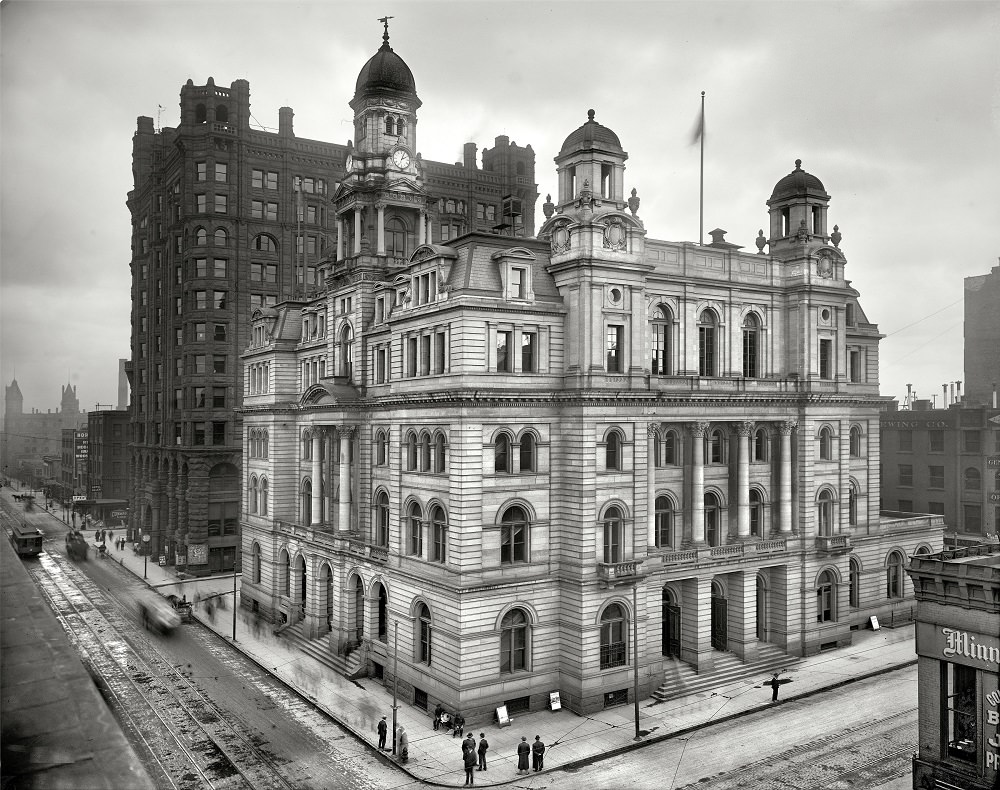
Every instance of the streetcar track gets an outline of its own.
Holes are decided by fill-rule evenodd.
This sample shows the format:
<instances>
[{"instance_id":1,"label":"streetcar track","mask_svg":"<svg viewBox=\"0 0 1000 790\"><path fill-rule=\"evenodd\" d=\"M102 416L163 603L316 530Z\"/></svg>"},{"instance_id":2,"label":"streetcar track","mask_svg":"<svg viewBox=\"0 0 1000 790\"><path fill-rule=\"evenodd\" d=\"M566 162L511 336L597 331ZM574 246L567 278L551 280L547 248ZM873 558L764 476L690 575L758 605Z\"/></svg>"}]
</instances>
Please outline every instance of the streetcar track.
<instances>
[{"instance_id":1,"label":"streetcar track","mask_svg":"<svg viewBox=\"0 0 1000 790\"><path fill-rule=\"evenodd\" d=\"M215 706L193 683L155 651L142 657L132 643L148 647L147 636L112 607L99 605L105 601L100 588L59 554L42 552L37 566L25 566L76 648L114 702L116 710L129 725L175 790L200 788L245 787L254 790L294 787L282 774L273 756L268 756ZM151 712L156 721L142 721L139 712Z\"/></svg>"}]
</instances>

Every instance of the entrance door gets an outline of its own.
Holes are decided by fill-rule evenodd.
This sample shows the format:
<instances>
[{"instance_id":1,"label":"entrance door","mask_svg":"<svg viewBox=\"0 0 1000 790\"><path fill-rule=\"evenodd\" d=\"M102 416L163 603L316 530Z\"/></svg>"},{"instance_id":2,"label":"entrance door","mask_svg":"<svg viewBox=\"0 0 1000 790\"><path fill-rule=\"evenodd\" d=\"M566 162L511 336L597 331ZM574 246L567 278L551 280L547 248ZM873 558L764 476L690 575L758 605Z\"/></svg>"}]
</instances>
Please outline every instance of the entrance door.
<instances>
[{"instance_id":1,"label":"entrance door","mask_svg":"<svg viewBox=\"0 0 1000 790\"><path fill-rule=\"evenodd\" d=\"M756 638L760 641L767 641L767 605L766 588L762 578L759 575L756 580Z\"/></svg>"},{"instance_id":2,"label":"entrance door","mask_svg":"<svg viewBox=\"0 0 1000 790\"><path fill-rule=\"evenodd\" d=\"M681 610L679 606L665 601L663 607L663 617L662 654L669 658L680 658L680 622Z\"/></svg>"},{"instance_id":3,"label":"entrance door","mask_svg":"<svg viewBox=\"0 0 1000 790\"><path fill-rule=\"evenodd\" d=\"M722 597L713 596L711 600L711 643L713 648L724 651L727 650L727 599Z\"/></svg>"},{"instance_id":4,"label":"entrance door","mask_svg":"<svg viewBox=\"0 0 1000 790\"><path fill-rule=\"evenodd\" d=\"M355 637L357 644L361 644L364 637L364 594L363 583L360 578L356 578L354 597Z\"/></svg>"}]
</instances>

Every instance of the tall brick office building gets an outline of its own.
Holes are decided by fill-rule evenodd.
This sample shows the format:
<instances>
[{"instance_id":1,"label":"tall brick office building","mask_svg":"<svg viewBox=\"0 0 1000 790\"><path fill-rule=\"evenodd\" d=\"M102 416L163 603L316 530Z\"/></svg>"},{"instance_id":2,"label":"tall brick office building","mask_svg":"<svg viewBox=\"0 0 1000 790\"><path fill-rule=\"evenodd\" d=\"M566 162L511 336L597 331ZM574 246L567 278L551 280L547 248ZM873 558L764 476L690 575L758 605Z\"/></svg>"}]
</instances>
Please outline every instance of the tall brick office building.
<instances>
[{"instance_id":1,"label":"tall brick office building","mask_svg":"<svg viewBox=\"0 0 1000 790\"><path fill-rule=\"evenodd\" d=\"M221 88L210 78L204 86L189 82L181 88L179 126L156 131L152 118L139 117L133 141L134 186L127 199L132 221L132 356L126 368L132 385L130 527L134 536L149 534L151 553L196 575L233 567L237 559L241 481L241 426L235 409L242 404L240 353L247 345L250 312L285 299L310 297L320 288L319 262L336 247L370 249L400 262L417 240L442 241L476 228L514 235L534 234L534 152L501 136L482 155L482 168L477 167L477 145L466 143L464 163L423 162L416 147L412 108L385 102L357 114L362 127L355 147L295 137L292 108L281 107L277 132L251 127L249 82L241 79ZM407 191L388 197L388 202L403 200L414 209L413 222L382 221L384 205L360 198L348 213L331 204L335 186L356 161L371 169L363 139L389 138L408 158L405 168L381 161L388 171L407 178ZM390 58L371 62L365 80L393 79ZM386 35L383 51L391 53Z\"/></svg>"},{"instance_id":2,"label":"tall brick office building","mask_svg":"<svg viewBox=\"0 0 1000 790\"><path fill-rule=\"evenodd\" d=\"M353 101L355 138L349 173L331 196L331 213L342 229L336 257L321 264L322 288L315 294L255 309L244 361L241 603L339 659L344 670L388 678L397 659L401 698L483 719L505 703L509 712L542 707L557 689L568 707L583 712L632 700L636 668L643 697L689 666L704 674L727 662L753 664L765 656L801 655L845 644L869 616L908 616L914 601L903 570L908 556L941 548L941 517L883 518L879 514L878 329L865 315L847 278L840 233L827 219L830 194L800 163L760 197L770 218L753 254L717 236L707 245L648 239L635 190L627 195L623 144L594 114L568 135L555 158L556 200L547 199L537 239L472 232L444 242L426 232L419 169L410 157L419 99L406 63L385 47L362 69ZM360 233L374 204L378 228L374 237ZM387 227L408 229L390 248Z\"/></svg>"}]
</instances>

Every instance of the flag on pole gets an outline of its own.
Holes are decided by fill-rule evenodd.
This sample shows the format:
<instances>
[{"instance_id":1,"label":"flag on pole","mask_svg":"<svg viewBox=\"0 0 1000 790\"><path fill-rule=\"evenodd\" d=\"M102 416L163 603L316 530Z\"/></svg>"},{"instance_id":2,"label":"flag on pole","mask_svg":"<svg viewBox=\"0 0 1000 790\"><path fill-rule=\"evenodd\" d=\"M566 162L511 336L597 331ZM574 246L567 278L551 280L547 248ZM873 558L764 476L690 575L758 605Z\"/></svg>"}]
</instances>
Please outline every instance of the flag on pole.
<instances>
[{"instance_id":1,"label":"flag on pole","mask_svg":"<svg viewBox=\"0 0 1000 790\"><path fill-rule=\"evenodd\" d=\"M693 130L689 144L693 145L699 142L704 137L704 124L705 120L704 111L704 104L703 102Z\"/></svg>"}]
</instances>

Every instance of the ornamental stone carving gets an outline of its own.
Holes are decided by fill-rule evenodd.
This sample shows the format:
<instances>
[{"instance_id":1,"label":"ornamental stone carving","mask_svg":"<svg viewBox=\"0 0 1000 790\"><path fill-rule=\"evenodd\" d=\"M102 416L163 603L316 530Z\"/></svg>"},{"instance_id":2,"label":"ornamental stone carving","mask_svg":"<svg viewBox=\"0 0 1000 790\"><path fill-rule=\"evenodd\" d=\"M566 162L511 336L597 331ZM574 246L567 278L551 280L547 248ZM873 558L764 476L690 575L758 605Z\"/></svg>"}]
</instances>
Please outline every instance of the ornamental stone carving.
<instances>
[{"instance_id":1,"label":"ornamental stone carving","mask_svg":"<svg viewBox=\"0 0 1000 790\"><path fill-rule=\"evenodd\" d=\"M628 234L623 221L617 217L613 217L605 223L603 246L607 250L624 252L627 248L627 240Z\"/></svg>"},{"instance_id":2,"label":"ornamental stone carving","mask_svg":"<svg viewBox=\"0 0 1000 790\"><path fill-rule=\"evenodd\" d=\"M820 277L827 278L832 278L834 266L832 260L826 256L822 256L817 261L817 273Z\"/></svg>"},{"instance_id":3,"label":"ornamental stone carving","mask_svg":"<svg viewBox=\"0 0 1000 790\"><path fill-rule=\"evenodd\" d=\"M690 424L688 429L693 437L698 438L703 438L707 433L711 424L707 422L696 422Z\"/></svg>"},{"instance_id":4,"label":"ornamental stone carving","mask_svg":"<svg viewBox=\"0 0 1000 790\"><path fill-rule=\"evenodd\" d=\"M778 422L778 430L780 435L785 436L790 436L797 426L797 421L791 420Z\"/></svg>"},{"instance_id":5,"label":"ornamental stone carving","mask_svg":"<svg viewBox=\"0 0 1000 790\"><path fill-rule=\"evenodd\" d=\"M744 438L748 438L752 435L755 428L755 423L750 421L745 421L735 424L735 430L739 437Z\"/></svg>"},{"instance_id":6,"label":"ornamental stone carving","mask_svg":"<svg viewBox=\"0 0 1000 790\"><path fill-rule=\"evenodd\" d=\"M571 244L569 228L565 224L561 224L552 231L551 240L551 250L552 254L556 254L569 251Z\"/></svg>"}]
</instances>

